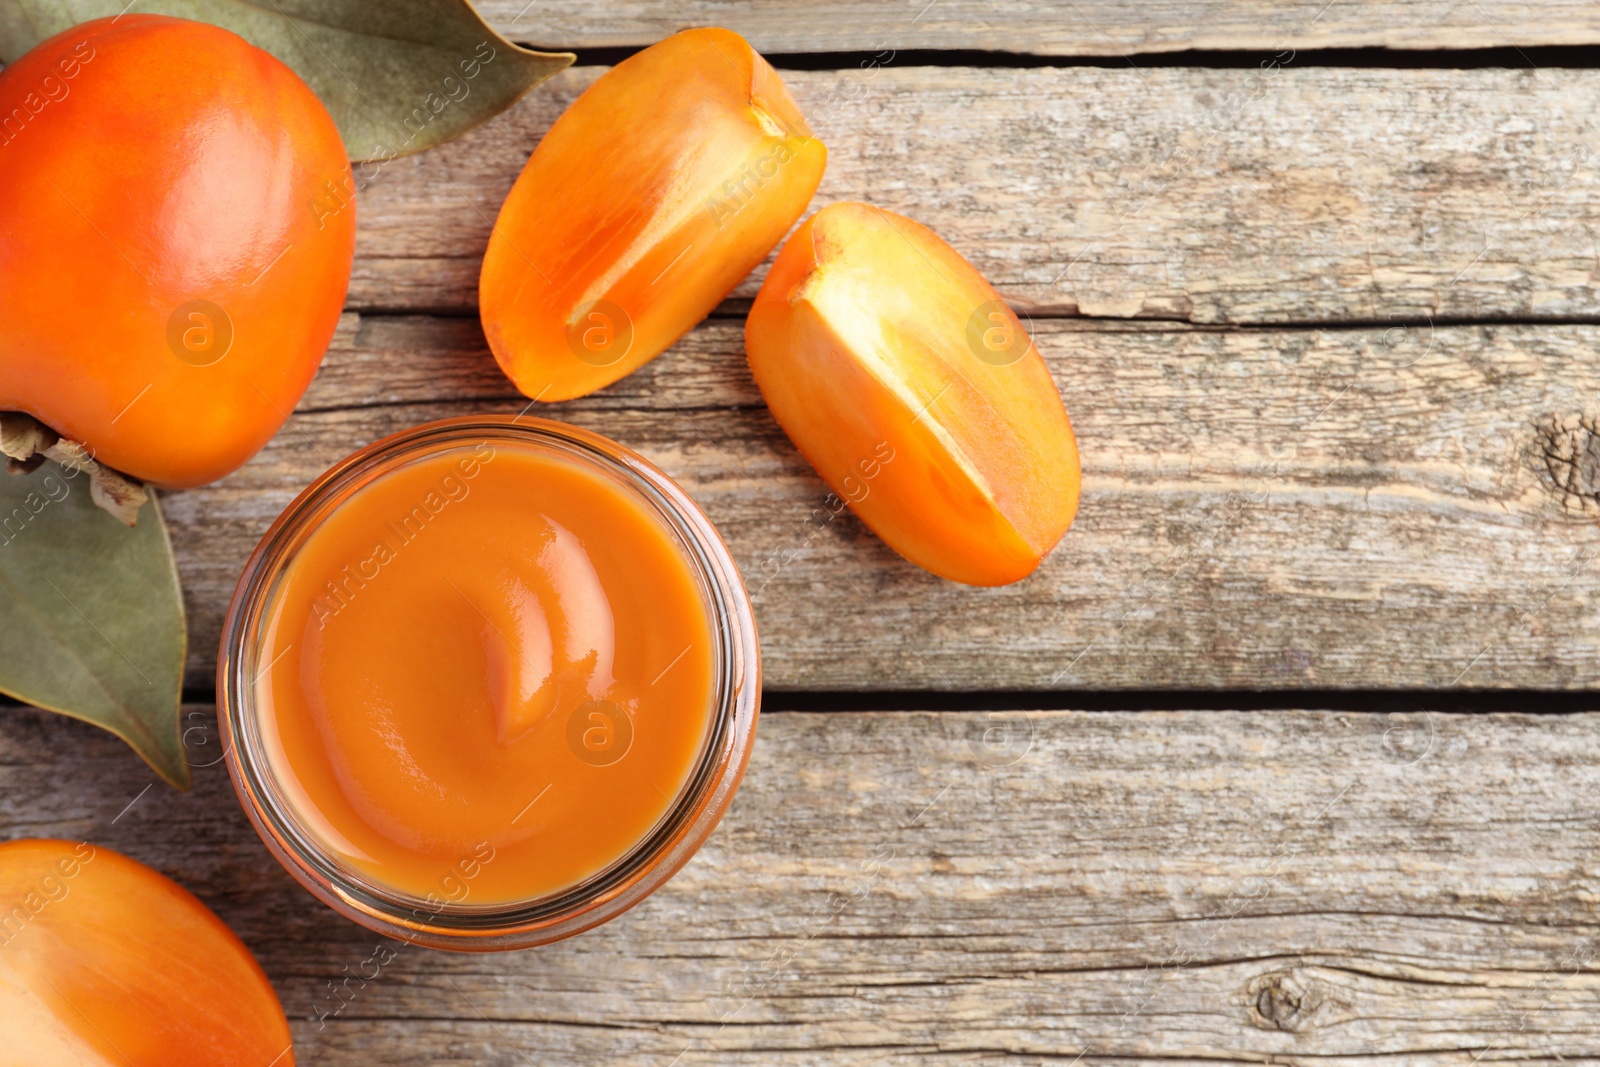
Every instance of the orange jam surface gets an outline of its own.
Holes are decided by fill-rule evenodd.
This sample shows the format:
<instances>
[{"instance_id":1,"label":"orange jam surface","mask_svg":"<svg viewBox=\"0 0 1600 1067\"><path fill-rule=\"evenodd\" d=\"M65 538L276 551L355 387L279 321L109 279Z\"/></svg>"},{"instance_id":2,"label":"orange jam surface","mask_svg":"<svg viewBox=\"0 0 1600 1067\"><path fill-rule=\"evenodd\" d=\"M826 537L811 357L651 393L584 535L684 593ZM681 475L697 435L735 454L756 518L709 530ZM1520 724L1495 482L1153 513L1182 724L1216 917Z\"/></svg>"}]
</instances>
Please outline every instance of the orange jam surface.
<instances>
[{"instance_id":1,"label":"orange jam surface","mask_svg":"<svg viewBox=\"0 0 1600 1067\"><path fill-rule=\"evenodd\" d=\"M360 488L327 514L288 565L266 614L256 690L263 740L284 797L325 849L380 885L437 901L478 904L526 900L571 886L623 856L647 835L685 784L709 728L713 695L713 628L689 562L663 522L621 485L579 463L502 441L458 447L407 463Z\"/></svg>"}]
</instances>

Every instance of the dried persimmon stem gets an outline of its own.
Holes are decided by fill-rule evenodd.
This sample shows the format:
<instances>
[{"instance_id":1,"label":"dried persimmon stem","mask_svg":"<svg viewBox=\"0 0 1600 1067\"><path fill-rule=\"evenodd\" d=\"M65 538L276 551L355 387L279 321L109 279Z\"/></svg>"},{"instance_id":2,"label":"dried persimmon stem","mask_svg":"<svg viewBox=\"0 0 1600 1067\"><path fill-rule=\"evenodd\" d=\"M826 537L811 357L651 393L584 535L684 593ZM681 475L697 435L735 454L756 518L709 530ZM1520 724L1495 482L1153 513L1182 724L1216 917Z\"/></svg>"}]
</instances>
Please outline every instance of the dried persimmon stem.
<instances>
[{"instance_id":1,"label":"dried persimmon stem","mask_svg":"<svg viewBox=\"0 0 1600 1067\"><path fill-rule=\"evenodd\" d=\"M149 498L149 493L142 483L96 461L91 450L81 443L66 439L33 417L22 412L0 412L0 450L7 458L6 469L14 475L31 473L46 459L53 460L68 470L88 474L91 500L99 507L128 527L134 527L140 509Z\"/></svg>"}]
</instances>

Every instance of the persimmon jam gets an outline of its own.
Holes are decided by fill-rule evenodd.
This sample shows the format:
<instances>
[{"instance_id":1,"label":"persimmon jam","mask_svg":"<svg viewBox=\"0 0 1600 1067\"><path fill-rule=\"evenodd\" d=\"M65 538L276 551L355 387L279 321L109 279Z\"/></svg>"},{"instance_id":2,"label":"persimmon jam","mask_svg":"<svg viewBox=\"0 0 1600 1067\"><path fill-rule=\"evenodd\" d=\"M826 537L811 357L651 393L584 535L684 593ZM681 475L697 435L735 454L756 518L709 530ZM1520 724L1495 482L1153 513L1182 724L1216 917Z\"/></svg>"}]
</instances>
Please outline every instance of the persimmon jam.
<instances>
[{"instance_id":1,"label":"persimmon jam","mask_svg":"<svg viewBox=\"0 0 1600 1067\"><path fill-rule=\"evenodd\" d=\"M487 434L482 440L452 438L358 483L328 507L283 565L261 608L253 699L262 754L282 800L319 849L374 884L415 898L475 906L533 900L559 893L612 866L649 836L688 786L715 714L717 657L713 611L683 544L661 515L618 479L570 455Z\"/></svg>"}]
</instances>

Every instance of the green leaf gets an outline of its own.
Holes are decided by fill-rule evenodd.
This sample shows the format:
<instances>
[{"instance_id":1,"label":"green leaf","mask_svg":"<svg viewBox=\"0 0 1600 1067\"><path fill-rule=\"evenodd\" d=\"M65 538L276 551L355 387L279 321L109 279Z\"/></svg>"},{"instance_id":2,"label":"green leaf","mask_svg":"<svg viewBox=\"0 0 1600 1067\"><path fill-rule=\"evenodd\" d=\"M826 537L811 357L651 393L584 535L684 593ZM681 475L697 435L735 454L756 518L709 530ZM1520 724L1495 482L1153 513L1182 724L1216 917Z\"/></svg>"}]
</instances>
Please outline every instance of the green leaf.
<instances>
[{"instance_id":1,"label":"green leaf","mask_svg":"<svg viewBox=\"0 0 1600 1067\"><path fill-rule=\"evenodd\" d=\"M282 60L310 85L334 116L352 160L384 160L417 152L457 136L506 109L529 90L573 62L573 54L536 52L512 45L489 27L466 0L183 0L135 0L134 11L177 16L212 23L231 30ZM43 40L78 23L127 11L127 0L0 0L0 59L9 64Z\"/></svg>"},{"instance_id":2,"label":"green leaf","mask_svg":"<svg viewBox=\"0 0 1600 1067\"><path fill-rule=\"evenodd\" d=\"M154 499L142 509L136 527L125 527L91 501L88 474L70 472L51 461L26 476L0 473L0 691L32 704L94 723L121 737L169 783L187 789L191 779L182 744L179 717L186 640L185 621L176 569L164 522Z\"/></svg>"}]
</instances>

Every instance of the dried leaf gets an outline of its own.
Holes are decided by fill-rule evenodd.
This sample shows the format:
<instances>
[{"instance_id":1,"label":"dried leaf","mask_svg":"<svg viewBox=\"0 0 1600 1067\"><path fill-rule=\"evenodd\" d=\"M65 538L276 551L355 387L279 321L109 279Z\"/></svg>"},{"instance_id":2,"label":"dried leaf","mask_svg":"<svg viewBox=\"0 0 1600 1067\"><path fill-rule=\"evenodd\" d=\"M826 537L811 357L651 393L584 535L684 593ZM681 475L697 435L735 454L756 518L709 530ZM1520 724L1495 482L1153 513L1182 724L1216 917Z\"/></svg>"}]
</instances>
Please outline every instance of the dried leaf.
<instances>
[{"instance_id":1,"label":"dried leaf","mask_svg":"<svg viewBox=\"0 0 1600 1067\"><path fill-rule=\"evenodd\" d=\"M244 0L141 0L137 12L172 15L221 25L269 52L296 71L317 93L337 122L352 160L386 160L420 151L457 136L508 108L530 89L572 63L572 54L535 52L512 44L490 29L467 0L278 0L265 4ZM13 62L37 43L80 22L127 12L127 0L8 0L0 6L0 61Z\"/></svg>"},{"instance_id":2,"label":"dried leaf","mask_svg":"<svg viewBox=\"0 0 1600 1067\"><path fill-rule=\"evenodd\" d=\"M0 690L20 700L97 724L125 740L168 782L187 789L190 777L181 742L179 707L186 640L184 614L172 552L158 506L152 499L139 526L128 530L92 502L91 474L52 461L25 475L0 477ZM8 446L17 440L0 428L0 437Z\"/></svg>"}]
</instances>

